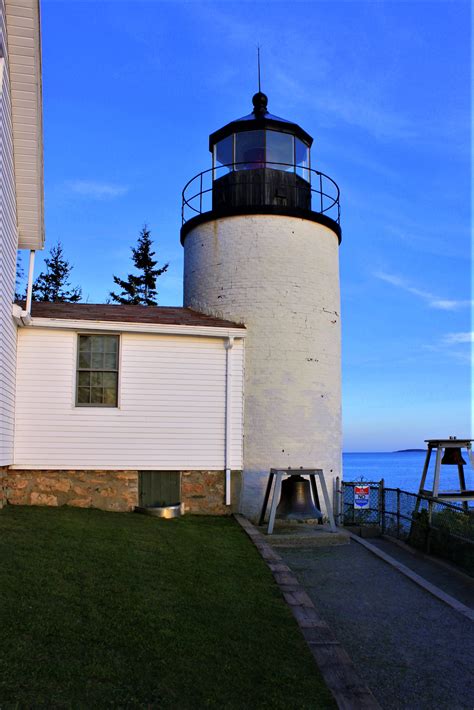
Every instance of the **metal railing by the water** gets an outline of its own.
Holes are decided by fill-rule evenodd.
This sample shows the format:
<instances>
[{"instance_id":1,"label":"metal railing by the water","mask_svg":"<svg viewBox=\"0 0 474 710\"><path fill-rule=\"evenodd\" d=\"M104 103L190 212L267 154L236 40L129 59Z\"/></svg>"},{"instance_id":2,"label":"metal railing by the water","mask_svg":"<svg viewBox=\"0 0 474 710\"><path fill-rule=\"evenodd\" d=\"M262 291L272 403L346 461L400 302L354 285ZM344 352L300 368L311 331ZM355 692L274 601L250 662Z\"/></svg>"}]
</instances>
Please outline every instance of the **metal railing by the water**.
<instances>
[{"instance_id":1,"label":"metal railing by the water","mask_svg":"<svg viewBox=\"0 0 474 710\"><path fill-rule=\"evenodd\" d=\"M271 168L285 172L294 173L303 179L304 184L295 184L291 186L292 190L304 192L310 191L311 199L311 211L325 215L340 225L340 190L335 181L324 173L305 166L289 163L263 161L247 162L241 163L233 163L217 166L201 172L194 176L185 186L182 192L182 225L195 216L212 211L212 198L214 182L225 175L232 173L237 176L244 170L249 170L253 168ZM226 190L230 190L240 183L231 181L226 184ZM264 180L263 185L268 184Z\"/></svg>"},{"instance_id":2,"label":"metal railing by the water","mask_svg":"<svg viewBox=\"0 0 474 710\"><path fill-rule=\"evenodd\" d=\"M383 479L379 481L365 481L337 482L335 491L336 505L336 520L339 525L354 526L378 526L382 534L393 536L424 552L449 559L474 576L474 507L467 512L460 503L446 502L430 497L396 488L385 487ZM355 486L369 486L370 490L367 508L357 509L354 504Z\"/></svg>"}]
</instances>

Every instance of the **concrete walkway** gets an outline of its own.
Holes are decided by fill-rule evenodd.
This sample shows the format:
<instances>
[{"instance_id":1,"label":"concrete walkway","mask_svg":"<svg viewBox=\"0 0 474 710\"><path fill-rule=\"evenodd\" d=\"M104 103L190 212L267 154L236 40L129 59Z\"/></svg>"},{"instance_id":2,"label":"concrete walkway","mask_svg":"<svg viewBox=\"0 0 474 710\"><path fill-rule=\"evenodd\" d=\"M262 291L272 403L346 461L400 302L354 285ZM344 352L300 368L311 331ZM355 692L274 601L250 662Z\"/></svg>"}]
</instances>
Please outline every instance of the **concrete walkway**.
<instances>
[{"instance_id":1,"label":"concrete walkway","mask_svg":"<svg viewBox=\"0 0 474 710\"><path fill-rule=\"evenodd\" d=\"M437 710L444 708L451 710L474 708L474 624L460 614L437 599L354 541L347 545L325 547L278 549L279 553L307 591L321 615L329 624L351 657L357 671L384 709ZM416 558L404 559L409 553L401 551L404 563L426 576L428 570L416 568ZM462 594L464 603L472 602L468 580ZM384 550L395 557L397 545L383 543ZM445 580L445 591L455 596L456 589ZM445 570L441 568L429 574L445 576ZM435 584L441 579L432 577L431 581ZM463 583L456 579L456 586Z\"/></svg>"},{"instance_id":2,"label":"concrete walkway","mask_svg":"<svg viewBox=\"0 0 474 710\"><path fill-rule=\"evenodd\" d=\"M375 538L368 541L406 566L464 604L474 609L474 577L470 577L444 561L435 561L431 558L405 545L402 546L385 538Z\"/></svg>"}]
</instances>

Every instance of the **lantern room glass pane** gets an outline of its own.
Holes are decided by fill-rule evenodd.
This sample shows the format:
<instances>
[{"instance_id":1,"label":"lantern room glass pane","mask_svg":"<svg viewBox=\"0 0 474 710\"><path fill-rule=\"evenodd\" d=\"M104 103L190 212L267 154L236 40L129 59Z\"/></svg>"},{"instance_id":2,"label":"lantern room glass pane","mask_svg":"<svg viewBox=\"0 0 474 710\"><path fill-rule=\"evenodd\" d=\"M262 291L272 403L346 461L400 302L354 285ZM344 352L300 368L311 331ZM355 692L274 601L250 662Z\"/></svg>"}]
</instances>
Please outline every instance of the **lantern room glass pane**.
<instances>
[{"instance_id":1,"label":"lantern room glass pane","mask_svg":"<svg viewBox=\"0 0 474 710\"><path fill-rule=\"evenodd\" d=\"M215 167L220 169L216 170L215 179L226 173L231 171L232 167L223 168L220 166L232 166L233 162L233 142L234 136L230 135L217 143L215 146Z\"/></svg>"},{"instance_id":2,"label":"lantern room glass pane","mask_svg":"<svg viewBox=\"0 0 474 710\"><path fill-rule=\"evenodd\" d=\"M265 163L265 134L264 130L257 130L253 131L241 132L235 134L236 143L235 148L235 169L239 170L254 169L264 167Z\"/></svg>"},{"instance_id":3,"label":"lantern room glass pane","mask_svg":"<svg viewBox=\"0 0 474 710\"><path fill-rule=\"evenodd\" d=\"M268 167L279 170L293 172L294 170L294 136L290 134L270 130L266 130L266 162Z\"/></svg>"},{"instance_id":4,"label":"lantern room glass pane","mask_svg":"<svg viewBox=\"0 0 474 710\"><path fill-rule=\"evenodd\" d=\"M295 137L295 151L296 173L309 182L310 182L310 174L309 170L304 169L310 167L309 162L309 147L303 142L299 139Z\"/></svg>"}]
</instances>

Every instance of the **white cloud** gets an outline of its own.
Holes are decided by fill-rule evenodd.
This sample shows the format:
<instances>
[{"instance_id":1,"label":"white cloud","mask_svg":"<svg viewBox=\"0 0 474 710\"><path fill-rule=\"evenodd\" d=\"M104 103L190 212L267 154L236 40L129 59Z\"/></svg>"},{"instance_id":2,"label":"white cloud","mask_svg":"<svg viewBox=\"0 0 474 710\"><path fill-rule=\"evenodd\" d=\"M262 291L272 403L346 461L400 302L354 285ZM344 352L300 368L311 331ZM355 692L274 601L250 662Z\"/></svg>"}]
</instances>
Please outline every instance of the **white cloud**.
<instances>
[{"instance_id":1,"label":"white cloud","mask_svg":"<svg viewBox=\"0 0 474 710\"><path fill-rule=\"evenodd\" d=\"M464 307L473 305L473 300L456 300L444 299L429 292L414 286L401 277L383 272L376 272L374 275L375 277L407 292L412 294L425 301L430 307L442 310L455 310Z\"/></svg>"},{"instance_id":2,"label":"white cloud","mask_svg":"<svg viewBox=\"0 0 474 710\"><path fill-rule=\"evenodd\" d=\"M437 308L444 310L455 310L462 307L469 306L473 304L473 300L452 300L438 299L434 299L430 304L432 307Z\"/></svg>"},{"instance_id":3,"label":"white cloud","mask_svg":"<svg viewBox=\"0 0 474 710\"><path fill-rule=\"evenodd\" d=\"M80 180L76 180L72 181L68 181L67 186L70 191L75 194L81 196L99 200L109 199L113 199L127 193L129 189L127 186L120 185L112 183L94 181Z\"/></svg>"},{"instance_id":4,"label":"white cloud","mask_svg":"<svg viewBox=\"0 0 474 710\"><path fill-rule=\"evenodd\" d=\"M444 343L449 345L453 344L470 343L474 343L474 332L460 332L456 333L452 333L448 334L444 337Z\"/></svg>"}]
</instances>

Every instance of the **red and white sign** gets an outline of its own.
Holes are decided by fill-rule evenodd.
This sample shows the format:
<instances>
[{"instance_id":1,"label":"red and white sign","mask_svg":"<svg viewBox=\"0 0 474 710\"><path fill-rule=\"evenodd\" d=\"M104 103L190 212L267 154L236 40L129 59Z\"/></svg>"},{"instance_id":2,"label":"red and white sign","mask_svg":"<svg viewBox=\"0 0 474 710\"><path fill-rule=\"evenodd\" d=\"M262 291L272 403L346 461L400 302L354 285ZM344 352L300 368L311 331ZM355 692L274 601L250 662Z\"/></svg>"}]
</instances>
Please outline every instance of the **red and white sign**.
<instances>
[{"instance_id":1,"label":"red and white sign","mask_svg":"<svg viewBox=\"0 0 474 710\"><path fill-rule=\"evenodd\" d=\"M354 488L354 508L369 508L370 486L366 485L355 485Z\"/></svg>"}]
</instances>

